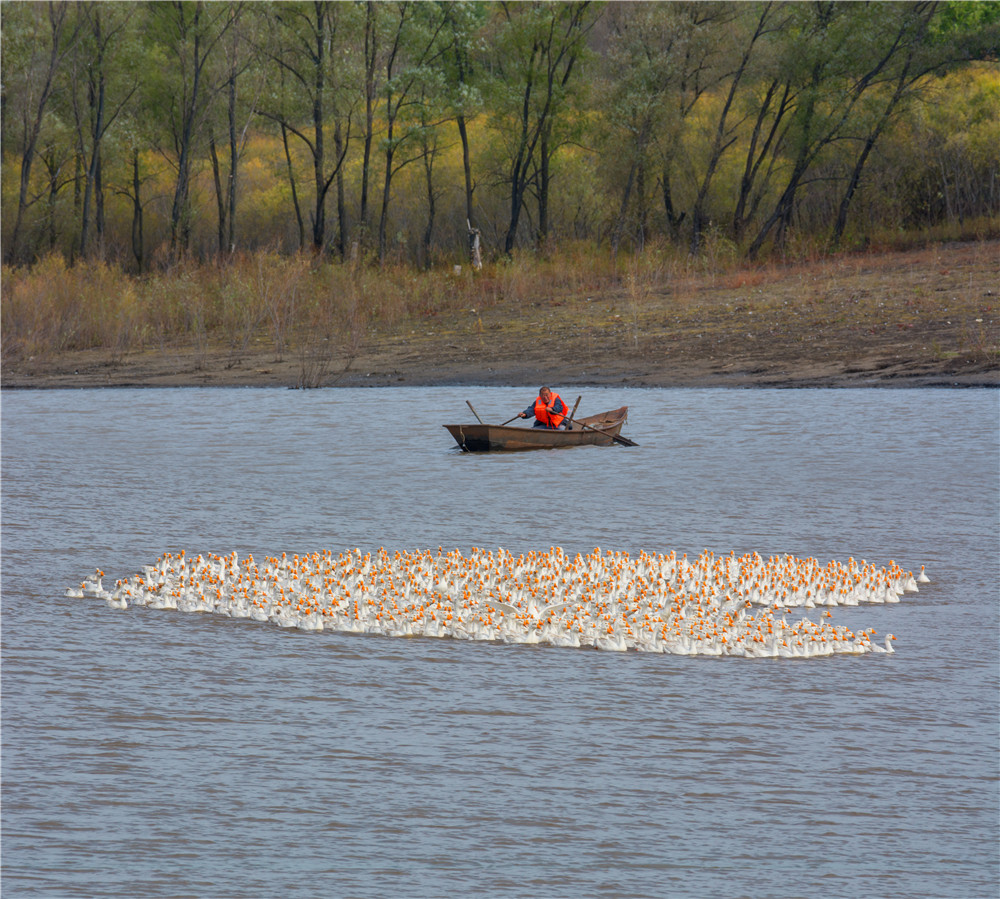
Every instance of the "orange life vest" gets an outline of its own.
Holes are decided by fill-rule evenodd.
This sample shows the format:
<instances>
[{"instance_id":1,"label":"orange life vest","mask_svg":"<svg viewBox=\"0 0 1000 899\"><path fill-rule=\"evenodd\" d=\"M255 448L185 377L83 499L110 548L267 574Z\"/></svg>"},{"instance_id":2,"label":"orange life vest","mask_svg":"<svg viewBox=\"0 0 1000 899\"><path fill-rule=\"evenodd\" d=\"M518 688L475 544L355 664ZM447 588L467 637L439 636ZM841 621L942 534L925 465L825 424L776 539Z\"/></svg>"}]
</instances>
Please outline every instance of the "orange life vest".
<instances>
[{"instance_id":1,"label":"orange life vest","mask_svg":"<svg viewBox=\"0 0 1000 899\"><path fill-rule=\"evenodd\" d=\"M561 413L550 412L548 408L541 397L537 397L534 406L534 414L536 419L550 428L558 428L566 416L565 403L563 403L564 411ZM557 401L561 403L561 397L557 394L551 393L550 405L554 406Z\"/></svg>"}]
</instances>

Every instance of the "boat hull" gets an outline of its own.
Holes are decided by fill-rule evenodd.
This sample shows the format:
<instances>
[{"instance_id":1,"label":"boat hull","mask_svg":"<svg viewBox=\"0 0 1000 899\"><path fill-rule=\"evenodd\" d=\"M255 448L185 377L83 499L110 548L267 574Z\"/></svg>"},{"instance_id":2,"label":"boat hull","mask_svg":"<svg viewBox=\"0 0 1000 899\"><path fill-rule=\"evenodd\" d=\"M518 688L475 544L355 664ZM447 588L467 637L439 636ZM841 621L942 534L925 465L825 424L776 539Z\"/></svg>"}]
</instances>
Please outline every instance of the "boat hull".
<instances>
[{"instance_id":1,"label":"boat hull","mask_svg":"<svg viewBox=\"0 0 1000 899\"><path fill-rule=\"evenodd\" d=\"M561 448L586 445L608 446L613 445L627 417L627 406L620 409L578 420L571 431L543 428L479 424L466 424L444 425L464 452L495 452ZM585 429L582 424L590 425Z\"/></svg>"}]
</instances>

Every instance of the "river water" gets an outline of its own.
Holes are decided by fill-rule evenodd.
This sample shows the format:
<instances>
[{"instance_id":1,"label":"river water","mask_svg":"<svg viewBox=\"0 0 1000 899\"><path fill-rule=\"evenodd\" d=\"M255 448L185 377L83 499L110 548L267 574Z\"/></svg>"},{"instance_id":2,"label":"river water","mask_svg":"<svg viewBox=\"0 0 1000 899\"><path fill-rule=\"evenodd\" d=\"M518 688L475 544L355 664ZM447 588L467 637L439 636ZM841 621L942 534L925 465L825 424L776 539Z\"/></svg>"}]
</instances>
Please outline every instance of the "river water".
<instances>
[{"instance_id":1,"label":"river water","mask_svg":"<svg viewBox=\"0 0 1000 899\"><path fill-rule=\"evenodd\" d=\"M641 445L486 456L461 454L441 424L468 421L467 398L486 421L508 419L533 398L527 388L4 392L2 399L2 886L4 896L157 897L346 896L996 897L999 889L998 584L1000 580L1000 403L990 390L585 390L580 415L629 404L627 434ZM836 609L834 622L896 634L896 653L795 660L690 657L288 631L246 620L137 608L124 611L63 594L99 566L110 580L133 575L166 551L270 554L385 549L540 549L783 554L926 568L932 582L895 605Z\"/></svg>"}]
</instances>

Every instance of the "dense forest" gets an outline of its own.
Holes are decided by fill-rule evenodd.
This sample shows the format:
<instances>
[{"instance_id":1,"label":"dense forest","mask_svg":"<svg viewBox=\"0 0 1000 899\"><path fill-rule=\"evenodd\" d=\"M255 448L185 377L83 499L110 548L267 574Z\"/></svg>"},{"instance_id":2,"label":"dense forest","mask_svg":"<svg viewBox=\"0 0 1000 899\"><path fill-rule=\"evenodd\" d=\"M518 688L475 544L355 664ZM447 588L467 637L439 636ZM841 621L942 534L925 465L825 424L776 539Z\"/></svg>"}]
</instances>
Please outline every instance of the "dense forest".
<instances>
[{"instance_id":1,"label":"dense forest","mask_svg":"<svg viewBox=\"0 0 1000 899\"><path fill-rule=\"evenodd\" d=\"M863 245L888 233L995 227L1000 201L1000 75L996 66L1000 2L844 2L233 2L5 2L2 6L2 244L6 265L30 264L56 251L68 262L95 258L133 272L245 251L292 253L307 248L328 257L421 266L465 260L470 228L479 231L487 258L581 242L614 254L666 243L695 255L721 243L748 259L804 244L825 248Z\"/></svg>"}]
</instances>

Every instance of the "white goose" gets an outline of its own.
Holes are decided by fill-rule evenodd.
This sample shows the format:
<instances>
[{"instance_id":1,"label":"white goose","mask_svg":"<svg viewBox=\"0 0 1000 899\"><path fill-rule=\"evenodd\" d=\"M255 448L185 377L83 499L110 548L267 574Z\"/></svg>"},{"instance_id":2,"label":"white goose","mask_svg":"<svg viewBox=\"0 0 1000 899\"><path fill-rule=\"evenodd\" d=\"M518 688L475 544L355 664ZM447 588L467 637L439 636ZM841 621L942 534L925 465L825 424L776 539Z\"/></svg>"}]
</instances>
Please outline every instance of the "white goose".
<instances>
[{"instance_id":1,"label":"white goose","mask_svg":"<svg viewBox=\"0 0 1000 899\"><path fill-rule=\"evenodd\" d=\"M263 559L258 568L249 556L241 567L232 556L166 554L134 578L116 582L113 594L103 588L100 569L66 596L103 598L119 609L134 605L253 618L283 627L396 636L418 635L574 647L706 655L767 656L808 656L833 653L893 652L891 635L877 647L863 631L858 636L825 623L809 625L812 638L791 628L778 609L897 602L914 577L891 562L889 570L850 560L849 567L831 563L821 572L816 561L774 556L765 563L758 555L718 557L706 551L693 565L676 557L642 553L636 560L621 552L570 559L560 548L515 559L507 554L418 553L362 555L358 549L334 562L330 554ZM751 603L765 608L753 613ZM921 569L920 583L929 580Z\"/></svg>"}]
</instances>

